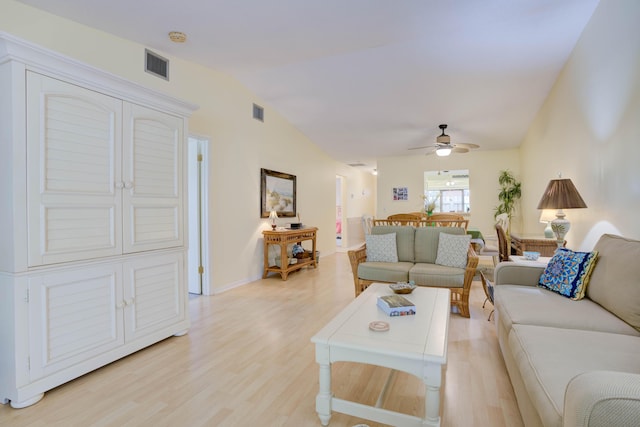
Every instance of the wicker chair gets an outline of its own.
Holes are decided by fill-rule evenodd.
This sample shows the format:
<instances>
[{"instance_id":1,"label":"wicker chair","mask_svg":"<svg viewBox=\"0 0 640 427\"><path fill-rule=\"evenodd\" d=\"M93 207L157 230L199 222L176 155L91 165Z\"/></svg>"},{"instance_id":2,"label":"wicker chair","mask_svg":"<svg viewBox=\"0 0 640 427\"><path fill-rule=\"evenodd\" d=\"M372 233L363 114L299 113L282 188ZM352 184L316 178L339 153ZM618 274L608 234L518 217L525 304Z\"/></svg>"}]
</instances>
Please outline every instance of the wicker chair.
<instances>
[{"instance_id":1,"label":"wicker chair","mask_svg":"<svg viewBox=\"0 0 640 427\"><path fill-rule=\"evenodd\" d=\"M434 220L464 220L464 216L462 214L452 213L433 213L427 217L427 219Z\"/></svg>"},{"instance_id":2,"label":"wicker chair","mask_svg":"<svg viewBox=\"0 0 640 427\"><path fill-rule=\"evenodd\" d=\"M509 261L510 247L506 234L504 230L500 224L496 224L495 226L497 234L498 239L499 259L500 262Z\"/></svg>"},{"instance_id":3,"label":"wicker chair","mask_svg":"<svg viewBox=\"0 0 640 427\"><path fill-rule=\"evenodd\" d=\"M463 215L454 213L434 213L436 214L429 215L426 219L428 226L432 226L457 227L461 227L466 230L468 226L469 221L465 219Z\"/></svg>"},{"instance_id":4,"label":"wicker chair","mask_svg":"<svg viewBox=\"0 0 640 427\"><path fill-rule=\"evenodd\" d=\"M397 214L393 214L388 216L387 219L393 221L399 220L404 221L411 221L420 220L422 219L422 215L418 213L401 213Z\"/></svg>"},{"instance_id":5,"label":"wicker chair","mask_svg":"<svg viewBox=\"0 0 640 427\"><path fill-rule=\"evenodd\" d=\"M488 300L494 306L494 286L492 282L487 279L482 271L478 272L480 273L483 289L485 293L486 298L482 306L483 309ZM495 311L495 307L490 313L487 320L488 322Z\"/></svg>"}]
</instances>

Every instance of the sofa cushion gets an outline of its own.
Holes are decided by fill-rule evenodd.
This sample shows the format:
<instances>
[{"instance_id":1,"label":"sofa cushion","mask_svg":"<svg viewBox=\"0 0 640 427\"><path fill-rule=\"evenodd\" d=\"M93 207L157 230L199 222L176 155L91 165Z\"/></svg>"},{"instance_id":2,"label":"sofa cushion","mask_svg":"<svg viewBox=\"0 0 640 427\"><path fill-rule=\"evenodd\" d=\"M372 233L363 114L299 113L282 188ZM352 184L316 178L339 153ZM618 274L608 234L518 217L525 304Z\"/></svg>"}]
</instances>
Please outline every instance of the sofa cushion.
<instances>
[{"instance_id":1,"label":"sofa cushion","mask_svg":"<svg viewBox=\"0 0 640 427\"><path fill-rule=\"evenodd\" d=\"M464 284L465 269L451 267L434 264L424 263L417 263L409 270L409 280L413 280L416 285L423 286L437 287L458 288L462 288Z\"/></svg>"},{"instance_id":2,"label":"sofa cushion","mask_svg":"<svg viewBox=\"0 0 640 427\"><path fill-rule=\"evenodd\" d=\"M547 265L539 280L539 286L574 300L578 300L583 298L587 287L590 275L597 259L598 251L590 252L575 252L569 249L563 248L558 248L552 258Z\"/></svg>"},{"instance_id":3,"label":"sofa cushion","mask_svg":"<svg viewBox=\"0 0 640 427\"><path fill-rule=\"evenodd\" d=\"M396 233L388 233L390 234L374 235L370 234L366 236L366 247L367 261L376 262L398 262L396 239Z\"/></svg>"},{"instance_id":4,"label":"sofa cushion","mask_svg":"<svg viewBox=\"0 0 640 427\"><path fill-rule=\"evenodd\" d=\"M467 263L467 255L471 239L471 235L467 234L461 235L454 235L447 233L441 233L439 236L438 249L435 264L459 268L465 268Z\"/></svg>"},{"instance_id":5,"label":"sofa cushion","mask_svg":"<svg viewBox=\"0 0 640 427\"><path fill-rule=\"evenodd\" d=\"M513 356L527 392L544 425L561 427L565 392L568 383L575 376L588 371L603 370L640 373L640 339L632 336L599 332L515 324L509 334L508 346Z\"/></svg>"},{"instance_id":6,"label":"sofa cushion","mask_svg":"<svg viewBox=\"0 0 640 427\"><path fill-rule=\"evenodd\" d=\"M434 264L438 253L439 236L442 232L450 234L459 235L466 234L464 229L459 227L419 227L415 229L415 262Z\"/></svg>"},{"instance_id":7,"label":"sofa cushion","mask_svg":"<svg viewBox=\"0 0 640 427\"><path fill-rule=\"evenodd\" d=\"M604 234L593 249L598 251L598 261L591 275L590 282L587 288L587 297L596 302L622 319L640 331L640 261L640 241L613 235Z\"/></svg>"},{"instance_id":8,"label":"sofa cushion","mask_svg":"<svg viewBox=\"0 0 640 427\"><path fill-rule=\"evenodd\" d=\"M498 320L508 331L513 324L524 324L589 330L636 336L640 336L639 332L628 324L589 299L574 301L542 288L531 286L509 285L497 285L494 290L495 309L499 312Z\"/></svg>"},{"instance_id":9,"label":"sofa cushion","mask_svg":"<svg viewBox=\"0 0 640 427\"><path fill-rule=\"evenodd\" d=\"M373 226L370 234L376 235L396 233L396 240L398 259L401 262L414 262L414 239L415 229L411 226Z\"/></svg>"},{"instance_id":10,"label":"sofa cushion","mask_svg":"<svg viewBox=\"0 0 640 427\"><path fill-rule=\"evenodd\" d=\"M397 262L393 263L385 262L367 262L369 261L358 264L358 276L360 279L391 283L400 282L405 282L409 280L409 271L413 266L414 264L410 262Z\"/></svg>"}]
</instances>

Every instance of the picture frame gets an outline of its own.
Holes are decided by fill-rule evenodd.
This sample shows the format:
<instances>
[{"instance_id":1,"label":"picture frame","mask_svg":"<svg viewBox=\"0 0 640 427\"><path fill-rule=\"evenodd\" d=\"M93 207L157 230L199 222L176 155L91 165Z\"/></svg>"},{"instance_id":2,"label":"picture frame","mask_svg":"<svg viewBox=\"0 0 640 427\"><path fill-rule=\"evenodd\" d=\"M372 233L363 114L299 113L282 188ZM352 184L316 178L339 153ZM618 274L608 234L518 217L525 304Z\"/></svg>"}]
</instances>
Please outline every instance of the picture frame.
<instances>
[{"instance_id":1,"label":"picture frame","mask_svg":"<svg viewBox=\"0 0 640 427\"><path fill-rule=\"evenodd\" d=\"M261 168L261 187L260 210L261 218L268 218L272 209L277 211L278 217L294 217L297 215L296 200L296 176L294 175Z\"/></svg>"},{"instance_id":2,"label":"picture frame","mask_svg":"<svg viewBox=\"0 0 640 427\"><path fill-rule=\"evenodd\" d=\"M406 187L393 187L392 198L393 201L408 201L408 188Z\"/></svg>"}]
</instances>

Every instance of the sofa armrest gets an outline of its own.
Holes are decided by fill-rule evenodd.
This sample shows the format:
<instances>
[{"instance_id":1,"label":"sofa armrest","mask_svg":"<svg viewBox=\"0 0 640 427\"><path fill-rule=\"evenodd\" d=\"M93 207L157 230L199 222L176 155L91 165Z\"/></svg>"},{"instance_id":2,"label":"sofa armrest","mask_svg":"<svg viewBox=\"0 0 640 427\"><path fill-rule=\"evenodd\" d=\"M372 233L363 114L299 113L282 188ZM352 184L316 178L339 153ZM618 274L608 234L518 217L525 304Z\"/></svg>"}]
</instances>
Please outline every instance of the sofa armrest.
<instances>
[{"instance_id":1,"label":"sofa armrest","mask_svg":"<svg viewBox=\"0 0 640 427\"><path fill-rule=\"evenodd\" d=\"M505 262L501 262L496 266L494 274L494 285L498 286L506 284L514 285L537 286L539 279L545 268L541 266L531 266L514 263L514 262L507 261Z\"/></svg>"},{"instance_id":2,"label":"sofa armrest","mask_svg":"<svg viewBox=\"0 0 640 427\"><path fill-rule=\"evenodd\" d=\"M640 375L631 373L608 371L591 371L576 376L569 382L565 394L563 421L563 426L605 427L618 426L637 426L640 419Z\"/></svg>"},{"instance_id":3,"label":"sofa armrest","mask_svg":"<svg viewBox=\"0 0 640 427\"><path fill-rule=\"evenodd\" d=\"M354 282L356 289L356 296L359 294L358 289L359 289L358 266L360 263L365 262L367 257L366 250L366 245L363 245L359 248L354 250L350 250L347 252L349 258L353 276Z\"/></svg>"},{"instance_id":4,"label":"sofa armrest","mask_svg":"<svg viewBox=\"0 0 640 427\"><path fill-rule=\"evenodd\" d=\"M473 279L475 275L477 266L479 262L479 258L474 249L470 243L468 250L467 257L467 262L465 270L464 287L470 289Z\"/></svg>"}]
</instances>

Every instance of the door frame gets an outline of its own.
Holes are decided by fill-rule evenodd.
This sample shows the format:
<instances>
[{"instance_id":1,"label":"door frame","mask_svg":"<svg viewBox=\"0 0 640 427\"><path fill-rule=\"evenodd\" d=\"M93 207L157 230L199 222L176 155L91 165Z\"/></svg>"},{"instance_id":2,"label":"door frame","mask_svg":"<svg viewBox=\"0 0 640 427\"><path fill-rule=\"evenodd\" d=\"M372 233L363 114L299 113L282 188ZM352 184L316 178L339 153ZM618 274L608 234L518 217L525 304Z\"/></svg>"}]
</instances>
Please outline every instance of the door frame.
<instances>
[{"instance_id":1,"label":"door frame","mask_svg":"<svg viewBox=\"0 0 640 427\"><path fill-rule=\"evenodd\" d=\"M188 142L188 158L187 162L188 178L188 202L189 244L187 260L187 272L189 293L207 295L211 295L211 263L209 237L209 160L210 137L204 136L189 133ZM203 266L203 273L199 273L199 266ZM198 155L202 160L198 162Z\"/></svg>"}]
</instances>

